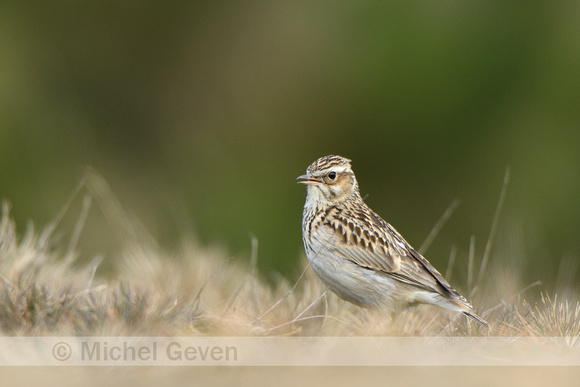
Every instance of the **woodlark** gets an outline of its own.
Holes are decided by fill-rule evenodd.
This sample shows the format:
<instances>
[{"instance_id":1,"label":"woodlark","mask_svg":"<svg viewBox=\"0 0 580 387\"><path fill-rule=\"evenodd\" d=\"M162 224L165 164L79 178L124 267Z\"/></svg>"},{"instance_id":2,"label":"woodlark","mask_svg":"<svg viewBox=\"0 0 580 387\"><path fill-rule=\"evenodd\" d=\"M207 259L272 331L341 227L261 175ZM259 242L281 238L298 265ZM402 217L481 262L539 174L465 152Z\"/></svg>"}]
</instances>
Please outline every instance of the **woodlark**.
<instances>
[{"instance_id":1,"label":"woodlark","mask_svg":"<svg viewBox=\"0 0 580 387\"><path fill-rule=\"evenodd\" d=\"M363 201L360 195L357 181L351 167L349 159L334 155L319 158L307 168L307 174L298 177L299 183L307 186L307 195L303 213L302 231L307 257L313 269L328 287L341 298L363 307L379 307L394 312L404 307L421 303L435 305L465 314L488 327L488 323L474 312L470 303L454 289L426 259L409 245L397 231L369 208Z\"/></svg>"}]
</instances>

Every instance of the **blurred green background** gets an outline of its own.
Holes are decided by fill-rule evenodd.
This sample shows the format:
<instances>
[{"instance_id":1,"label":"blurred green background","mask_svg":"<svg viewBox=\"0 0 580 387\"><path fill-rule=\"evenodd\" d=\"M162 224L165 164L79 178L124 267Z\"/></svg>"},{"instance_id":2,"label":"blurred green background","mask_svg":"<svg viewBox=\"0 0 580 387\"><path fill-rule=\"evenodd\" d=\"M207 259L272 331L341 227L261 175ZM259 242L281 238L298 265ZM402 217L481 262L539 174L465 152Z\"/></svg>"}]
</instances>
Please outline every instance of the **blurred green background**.
<instances>
[{"instance_id":1,"label":"blurred green background","mask_svg":"<svg viewBox=\"0 0 580 387\"><path fill-rule=\"evenodd\" d=\"M0 197L9 202L22 234L29 220L39 229L53 219L82 177L86 166L92 166L110 185L126 211L139 220L161 245L170 249L191 231L205 244L224 243L232 255L249 256L252 234L259 240L259 268L266 277L275 270L293 277L302 251L301 218L305 190L294 181L317 157L336 153L351 159L367 203L418 248L448 205L457 197L462 203L425 256L444 272L452 245L458 246L457 270L465 269L470 236L475 235L477 258L481 259L507 165L511 168L511 180L499 226L497 247L491 261L516 257L528 282L541 279L550 287L563 275L576 281L575 264L580 255L580 2L338 1L281 1L259 2L198 1L27 2L0 3ZM93 206L79 246L81 257L88 259L102 252L108 265L119 257L118 242L97 206ZM67 240L80 210L79 200L59 228Z\"/></svg>"}]
</instances>

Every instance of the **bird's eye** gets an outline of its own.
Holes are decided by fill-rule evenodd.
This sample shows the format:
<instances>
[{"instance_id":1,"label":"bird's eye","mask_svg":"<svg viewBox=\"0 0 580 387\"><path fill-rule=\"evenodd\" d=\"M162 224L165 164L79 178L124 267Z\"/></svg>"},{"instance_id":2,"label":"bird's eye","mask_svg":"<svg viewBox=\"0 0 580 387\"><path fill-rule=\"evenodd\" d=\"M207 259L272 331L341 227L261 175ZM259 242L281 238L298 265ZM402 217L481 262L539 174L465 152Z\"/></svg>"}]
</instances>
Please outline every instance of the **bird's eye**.
<instances>
[{"instance_id":1,"label":"bird's eye","mask_svg":"<svg viewBox=\"0 0 580 387\"><path fill-rule=\"evenodd\" d=\"M335 179L337 174L335 173L337 172L332 171L330 173L329 171L328 178L332 180L334 180Z\"/></svg>"}]
</instances>

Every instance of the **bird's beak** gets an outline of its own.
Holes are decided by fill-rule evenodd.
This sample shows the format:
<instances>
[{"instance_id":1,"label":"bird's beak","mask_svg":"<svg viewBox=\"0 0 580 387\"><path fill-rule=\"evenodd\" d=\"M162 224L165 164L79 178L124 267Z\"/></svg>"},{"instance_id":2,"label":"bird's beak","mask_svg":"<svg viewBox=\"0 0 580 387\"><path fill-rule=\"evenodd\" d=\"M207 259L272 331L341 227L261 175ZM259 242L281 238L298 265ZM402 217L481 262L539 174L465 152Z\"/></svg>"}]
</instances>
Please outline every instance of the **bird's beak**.
<instances>
[{"instance_id":1,"label":"bird's beak","mask_svg":"<svg viewBox=\"0 0 580 387\"><path fill-rule=\"evenodd\" d=\"M297 176L297 180L302 180L297 182L299 184L310 185L314 185L322 182L308 174L305 175L302 175L298 177Z\"/></svg>"}]
</instances>

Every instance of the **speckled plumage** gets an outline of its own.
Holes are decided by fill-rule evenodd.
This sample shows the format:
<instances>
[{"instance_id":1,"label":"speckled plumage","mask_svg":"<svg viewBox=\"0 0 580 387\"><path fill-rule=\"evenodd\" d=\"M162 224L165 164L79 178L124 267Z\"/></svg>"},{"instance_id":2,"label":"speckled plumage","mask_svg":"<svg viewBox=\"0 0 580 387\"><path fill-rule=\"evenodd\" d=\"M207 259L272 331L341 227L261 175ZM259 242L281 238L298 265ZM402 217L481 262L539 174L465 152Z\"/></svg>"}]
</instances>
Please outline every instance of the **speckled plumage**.
<instances>
[{"instance_id":1,"label":"speckled plumage","mask_svg":"<svg viewBox=\"0 0 580 387\"><path fill-rule=\"evenodd\" d=\"M409 245L399 233L366 205L359 194L358 184L351 168L349 159L333 155L319 158L307 168L307 174L299 177L301 184L307 185L307 196L303 214L303 237L306 253L313 269L329 288L343 299L364 307L377 307L395 311L407 306L419 303L431 304L463 313L488 327L484 320L473 312L471 304L453 288L429 262Z\"/></svg>"}]
</instances>

